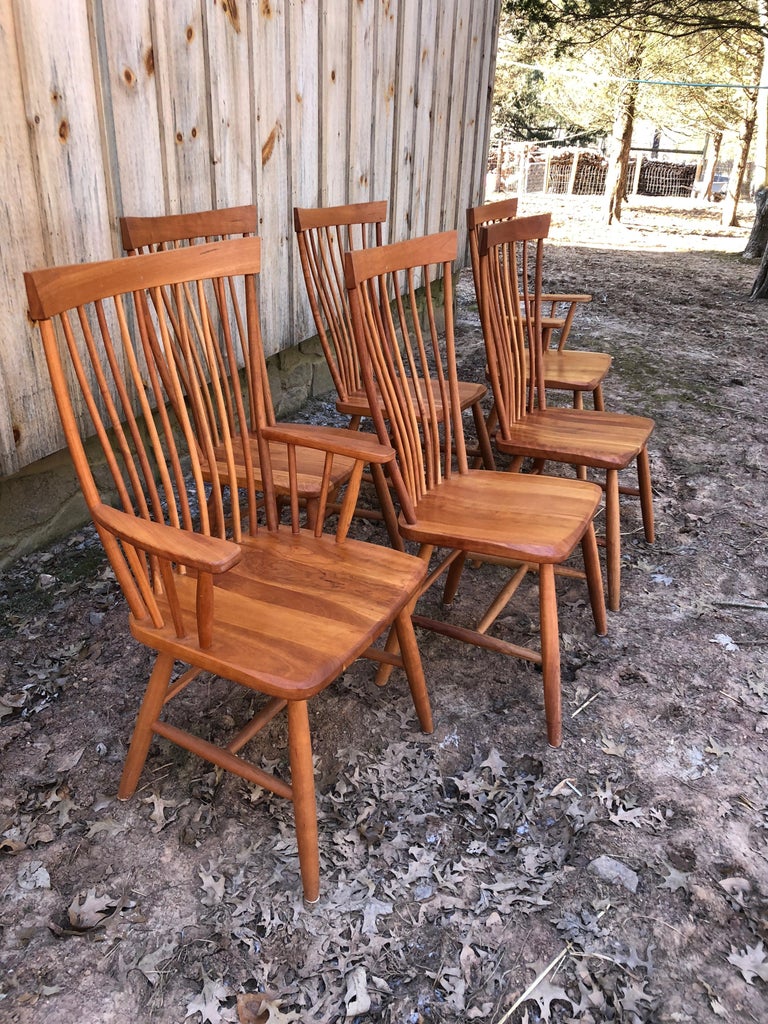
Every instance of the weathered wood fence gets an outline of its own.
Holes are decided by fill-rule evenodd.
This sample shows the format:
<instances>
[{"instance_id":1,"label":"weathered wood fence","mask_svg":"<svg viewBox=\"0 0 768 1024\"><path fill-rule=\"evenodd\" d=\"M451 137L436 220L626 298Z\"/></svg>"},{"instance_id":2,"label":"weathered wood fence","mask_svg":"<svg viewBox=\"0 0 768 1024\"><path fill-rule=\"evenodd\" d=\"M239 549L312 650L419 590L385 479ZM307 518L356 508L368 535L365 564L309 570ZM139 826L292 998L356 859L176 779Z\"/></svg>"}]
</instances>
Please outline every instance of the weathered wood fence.
<instances>
[{"instance_id":1,"label":"weathered wood fence","mask_svg":"<svg viewBox=\"0 0 768 1024\"><path fill-rule=\"evenodd\" d=\"M304 296L292 227L291 208L386 198L390 205L390 240L457 227L462 234L464 208L482 200L500 0L65 0L0 0L0 182L0 478L64 446L37 338L26 317L22 271L27 268L120 256L118 216L179 212L256 202L264 253L261 294L264 337L272 354L314 334Z\"/></svg>"}]
</instances>

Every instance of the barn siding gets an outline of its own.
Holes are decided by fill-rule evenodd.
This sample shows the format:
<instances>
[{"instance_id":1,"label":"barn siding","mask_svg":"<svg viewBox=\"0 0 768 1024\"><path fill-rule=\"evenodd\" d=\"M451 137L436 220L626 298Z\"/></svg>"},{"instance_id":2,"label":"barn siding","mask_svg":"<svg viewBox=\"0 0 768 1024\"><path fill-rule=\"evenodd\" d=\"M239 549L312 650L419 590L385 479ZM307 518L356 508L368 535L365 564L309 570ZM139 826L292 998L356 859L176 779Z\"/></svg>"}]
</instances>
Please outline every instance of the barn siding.
<instances>
[{"instance_id":1,"label":"barn siding","mask_svg":"<svg viewBox=\"0 0 768 1024\"><path fill-rule=\"evenodd\" d=\"M134 0L126 5L102 0L0 0L0 62L5 74L0 99L0 173L3 182L0 231L0 477L11 475L64 446L37 337L26 316L22 271L26 268L120 256L117 221L122 214L170 213L256 202L265 256L261 295L265 342L270 354L294 346L313 333L299 268L291 217L292 206L387 198L390 212L389 240L457 226L461 232L464 207L481 200L500 0L211 0Z\"/></svg>"}]
</instances>

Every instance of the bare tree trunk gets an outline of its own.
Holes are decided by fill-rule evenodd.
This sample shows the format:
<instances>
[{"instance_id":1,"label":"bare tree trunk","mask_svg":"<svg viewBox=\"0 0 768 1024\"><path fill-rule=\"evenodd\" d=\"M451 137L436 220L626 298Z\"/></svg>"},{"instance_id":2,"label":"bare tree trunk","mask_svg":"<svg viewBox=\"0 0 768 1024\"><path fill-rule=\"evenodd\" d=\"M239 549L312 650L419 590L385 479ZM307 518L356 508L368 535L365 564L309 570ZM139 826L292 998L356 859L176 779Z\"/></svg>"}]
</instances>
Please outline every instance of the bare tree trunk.
<instances>
[{"instance_id":1,"label":"bare tree trunk","mask_svg":"<svg viewBox=\"0 0 768 1024\"><path fill-rule=\"evenodd\" d=\"M712 199L712 186L722 143L723 135L723 130L718 130L713 133L708 148L704 170L701 183L701 197L711 201Z\"/></svg>"},{"instance_id":2,"label":"bare tree trunk","mask_svg":"<svg viewBox=\"0 0 768 1024\"><path fill-rule=\"evenodd\" d=\"M760 259L768 246L768 185L756 190L755 198L756 213L751 232L746 246L742 254L745 259Z\"/></svg>"},{"instance_id":3,"label":"bare tree trunk","mask_svg":"<svg viewBox=\"0 0 768 1024\"><path fill-rule=\"evenodd\" d=\"M624 41L626 48L623 63L623 81L618 94L609 162L606 176L604 214L608 225L615 219L620 222L622 203L626 195L627 179L636 101L639 88L638 78L642 69L642 59L647 37L638 31L626 34Z\"/></svg>"},{"instance_id":4,"label":"bare tree trunk","mask_svg":"<svg viewBox=\"0 0 768 1024\"><path fill-rule=\"evenodd\" d=\"M609 165L606 176L606 213L607 223L611 225L613 218L620 222L622 203L626 197L627 177L634 120L634 114L637 86L634 82L629 84L634 85L634 93L624 106L621 114L614 126L613 151L609 159ZM621 135L616 132L620 128Z\"/></svg>"},{"instance_id":5,"label":"bare tree trunk","mask_svg":"<svg viewBox=\"0 0 768 1024\"><path fill-rule=\"evenodd\" d=\"M736 226L738 222L737 217L737 209L747 165L750 148L754 132L757 115L757 106L759 90L745 90L747 98L747 106L743 123L740 132L740 145L738 161L731 173L721 215L721 224L726 227Z\"/></svg>"},{"instance_id":6,"label":"bare tree trunk","mask_svg":"<svg viewBox=\"0 0 768 1024\"><path fill-rule=\"evenodd\" d=\"M768 299L768 246L764 250L757 276L755 280L749 297L753 300L758 299Z\"/></svg>"}]
</instances>

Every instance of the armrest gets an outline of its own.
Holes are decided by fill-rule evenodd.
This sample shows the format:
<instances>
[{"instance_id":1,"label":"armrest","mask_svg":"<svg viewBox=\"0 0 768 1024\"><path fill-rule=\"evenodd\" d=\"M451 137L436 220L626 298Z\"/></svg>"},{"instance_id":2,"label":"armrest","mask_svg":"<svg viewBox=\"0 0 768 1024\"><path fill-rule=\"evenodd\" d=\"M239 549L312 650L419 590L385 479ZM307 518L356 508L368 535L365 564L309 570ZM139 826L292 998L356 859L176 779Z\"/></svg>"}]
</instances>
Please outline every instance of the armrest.
<instances>
[{"instance_id":1,"label":"armrest","mask_svg":"<svg viewBox=\"0 0 768 1024\"><path fill-rule=\"evenodd\" d=\"M100 503L91 510L96 523L115 537L150 554L179 563L202 572L216 575L227 571L241 560L242 552L238 544L221 539L194 533L161 523L149 521Z\"/></svg>"},{"instance_id":2,"label":"armrest","mask_svg":"<svg viewBox=\"0 0 768 1024\"><path fill-rule=\"evenodd\" d=\"M369 463L385 464L391 462L395 456L394 449L379 442L376 436L344 428L324 427L311 424L277 424L261 428L265 440L281 442L333 453Z\"/></svg>"}]
</instances>

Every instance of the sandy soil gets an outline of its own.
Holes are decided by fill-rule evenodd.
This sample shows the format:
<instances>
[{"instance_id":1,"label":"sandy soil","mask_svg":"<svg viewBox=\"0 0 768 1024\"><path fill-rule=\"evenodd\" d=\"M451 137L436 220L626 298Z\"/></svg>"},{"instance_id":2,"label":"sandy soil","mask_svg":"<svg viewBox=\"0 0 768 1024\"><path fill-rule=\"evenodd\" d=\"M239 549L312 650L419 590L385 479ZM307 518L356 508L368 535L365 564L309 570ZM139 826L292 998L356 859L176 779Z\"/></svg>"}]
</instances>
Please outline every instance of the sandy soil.
<instances>
[{"instance_id":1,"label":"sandy soil","mask_svg":"<svg viewBox=\"0 0 768 1024\"><path fill-rule=\"evenodd\" d=\"M553 209L553 242L547 255L549 287L594 293L578 320L572 344L609 350L616 361L605 390L609 408L653 415L657 425L651 445L658 541L646 545L634 504L624 506L623 605L603 640L594 635L580 584L560 587L566 740L558 751L546 746L539 674L529 666L423 634L420 640L437 723L434 736L420 735L402 677L378 690L369 665L359 663L313 704L323 884L321 903L307 909L300 901L290 807L159 742L152 749L139 794L123 805L114 800L125 746L151 660L127 635L125 608L89 528L22 560L0 579L0 1022L332 1022L659 1022L762 1022L768 1019L768 797L765 754L768 707L766 333L768 306L746 301L755 268L738 259L747 231L719 229L716 208L642 201L627 208L623 225L601 229L595 203L545 197L521 210ZM212 679L191 693L183 714L214 736L244 709L238 689ZM458 318L463 377L483 374L482 340L465 275ZM459 622L472 618L500 570L484 567L468 575L449 614ZM536 631L535 592L520 593L497 628L520 643ZM276 721L261 747L265 763L284 764L284 725ZM321 417L329 404L319 403L305 415Z\"/></svg>"}]
</instances>

